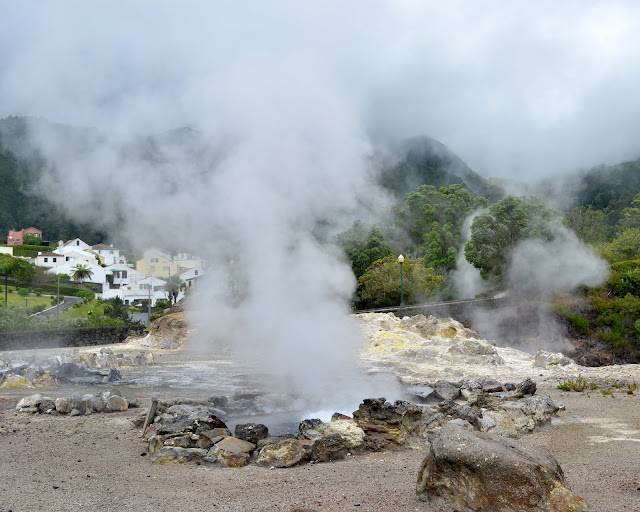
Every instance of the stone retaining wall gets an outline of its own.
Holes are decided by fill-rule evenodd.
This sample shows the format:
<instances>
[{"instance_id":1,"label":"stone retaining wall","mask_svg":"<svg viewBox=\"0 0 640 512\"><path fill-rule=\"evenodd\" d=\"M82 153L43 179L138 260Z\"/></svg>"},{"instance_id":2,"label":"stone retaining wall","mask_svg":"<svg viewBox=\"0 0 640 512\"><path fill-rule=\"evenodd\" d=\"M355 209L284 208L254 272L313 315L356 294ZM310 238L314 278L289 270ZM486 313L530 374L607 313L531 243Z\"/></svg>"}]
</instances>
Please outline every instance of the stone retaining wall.
<instances>
[{"instance_id":1,"label":"stone retaining wall","mask_svg":"<svg viewBox=\"0 0 640 512\"><path fill-rule=\"evenodd\" d=\"M123 342L129 335L142 334L143 326L115 326L113 327L89 328L33 331L0 333L0 351L45 348L76 347L92 346L119 343Z\"/></svg>"}]
</instances>

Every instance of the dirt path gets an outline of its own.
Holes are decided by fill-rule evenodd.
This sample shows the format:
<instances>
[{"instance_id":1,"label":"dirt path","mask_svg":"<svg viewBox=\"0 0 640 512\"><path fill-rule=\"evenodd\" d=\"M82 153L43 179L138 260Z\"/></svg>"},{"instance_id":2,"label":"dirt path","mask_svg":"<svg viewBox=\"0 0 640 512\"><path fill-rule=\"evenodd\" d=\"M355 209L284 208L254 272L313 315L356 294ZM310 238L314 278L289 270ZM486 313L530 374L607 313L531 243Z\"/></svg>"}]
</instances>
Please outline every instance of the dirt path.
<instances>
[{"instance_id":1,"label":"dirt path","mask_svg":"<svg viewBox=\"0 0 640 512\"><path fill-rule=\"evenodd\" d=\"M340 462L271 470L253 466L237 469L229 469L191 465L163 466L151 464L144 454L146 447L130 421L140 414L140 410L78 417L19 415L13 409L18 399L26 394L21 390L0 399L0 511L80 511L84 510L183 511L270 511L274 510L295 511L411 511L434 512L439 510L417 500L414 491L416 476L424 451L376 454L352 457ZM559 461L574 492L584 497L595 512L640 512L640 397L620 394L613 398L594 393L590 395L544 390L567 406L559 417L561 421L544 431L525 437L524 442L552 453Z\"/></svg>"}]
</instances>

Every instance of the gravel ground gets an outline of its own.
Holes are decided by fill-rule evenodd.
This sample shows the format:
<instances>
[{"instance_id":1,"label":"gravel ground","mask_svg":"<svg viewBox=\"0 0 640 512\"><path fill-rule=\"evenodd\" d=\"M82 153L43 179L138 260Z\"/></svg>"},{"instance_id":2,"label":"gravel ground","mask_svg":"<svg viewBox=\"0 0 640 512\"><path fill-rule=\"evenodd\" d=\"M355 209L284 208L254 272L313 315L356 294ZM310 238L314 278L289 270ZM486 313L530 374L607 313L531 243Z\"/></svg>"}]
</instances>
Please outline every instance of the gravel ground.
<instances>
[{"instance_id":1,"label":"gravel ground","mask_svg":"<svg viewBox=\"0 0 640 512\"><path fill-rule=\"evenodd\" d=\"M81 511L85 510L182 511L274 511L444 511L416 500L414 488L418 470L426 450L353 456L339 462L309 465L286 469L271 469L253 466L231 469L194 465L153 465L145 455L146 447L132 423L142 410L77 417L16 414L14 408L19 398L34 391L22 390L3 391L0 402L0 511ZM592 512L640 511L640 396L617 393L614 398L595 392L591 394L565 393L548 386L542 390L567 406L559 416L560 421L543 431L524 437L523 442L551 453L558 459L573 491L586 499ZM41 390L47 394L55 396L55 390Z\"/></svg>"}]
</instances>

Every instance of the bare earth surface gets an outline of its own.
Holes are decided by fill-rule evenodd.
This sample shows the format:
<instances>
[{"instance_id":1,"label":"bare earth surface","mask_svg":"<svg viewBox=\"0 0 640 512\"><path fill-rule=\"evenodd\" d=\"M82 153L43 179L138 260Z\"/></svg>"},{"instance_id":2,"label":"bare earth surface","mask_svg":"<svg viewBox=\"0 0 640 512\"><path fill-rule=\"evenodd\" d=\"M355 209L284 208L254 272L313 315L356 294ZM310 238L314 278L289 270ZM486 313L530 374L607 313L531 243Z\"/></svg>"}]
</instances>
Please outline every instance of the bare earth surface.
<instances>
[{"instance_id":1,"label":"bare earth surface","mask_svg":"<svg viewBox=\"0 0 640 512\"><path fill-rule=\"evenodd\" d=\"M83 510L184 511L216 510L231 511L311 510L316 511L441 511L416 499L414 490L418 468L426 450L352 456L343 461L281 469L271 469L253 466L235 469L191 465L153 465L144 454L147 447L130 421L140 414L140 410L77 417L17 414L14 409L17 402L28 390L4 390L0 402L0 511L79 511ZM566 405L566 411L559 413L560 421L546 430L524 437L523 441L553 454L559 461L573 491L586 499L593 512L640 511L640 397L619 393L613 398L594 392L590 394L561 392L549 386L542 390Z\"/></svg>"}]
</instances>

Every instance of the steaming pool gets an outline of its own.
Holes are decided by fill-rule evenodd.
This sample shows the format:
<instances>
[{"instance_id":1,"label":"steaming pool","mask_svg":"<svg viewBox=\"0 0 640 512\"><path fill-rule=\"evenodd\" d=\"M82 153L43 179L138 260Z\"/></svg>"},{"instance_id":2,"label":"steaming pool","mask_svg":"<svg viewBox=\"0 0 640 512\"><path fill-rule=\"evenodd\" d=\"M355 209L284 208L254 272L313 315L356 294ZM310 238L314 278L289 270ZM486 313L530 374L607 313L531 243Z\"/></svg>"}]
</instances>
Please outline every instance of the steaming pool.
<instances>
[{"instance_id":1,"label":"steaming pool","mask_svg":"<svg viewBox=\"0 0 640 512\"><path fill-rule=\"evenodd\" d=\"M358 398L349 400L345 394L324 396L320 393L316 398L304 397L295 387L283 388L281 380L248 363L240 361L228 354L203 356L182 352L160 353L154 352L155 364L120 368L122 380L104 384L62 383L56 387L0 389L0 398L20 398L37 393L52 397L88 394L113 390L125 395L138 398L142 408L147 408L152 397L162 400L184 399L201 400L214 399L212 403L227 414L222 418L231 430L236 424L252 422L265 424L274 435L297 432L300 421L309 418L318 418L327 422L335 412L351 415L363 399L375 396L385 396L388 400L407 399L394 379L378 370L361 366L360 371L370 385L359 394L353 389L350 393ZM44 368L52 357L70 353L64 349L44 349L6 352L0 352L0 361L14 365L29 363ZM129 353L118 345L108 347L116 353ZM372 396L372 389L376 389L381 392Z\"/></svg>"}]
</instances>

